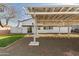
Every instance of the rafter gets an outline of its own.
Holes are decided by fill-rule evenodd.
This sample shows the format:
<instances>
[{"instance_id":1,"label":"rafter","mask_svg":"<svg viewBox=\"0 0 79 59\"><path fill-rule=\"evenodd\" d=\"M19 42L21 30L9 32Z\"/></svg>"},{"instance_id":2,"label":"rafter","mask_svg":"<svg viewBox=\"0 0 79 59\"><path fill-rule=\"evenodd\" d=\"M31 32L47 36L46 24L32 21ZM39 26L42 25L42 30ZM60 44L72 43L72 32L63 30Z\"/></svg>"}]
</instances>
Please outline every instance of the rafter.
<instances>
[{"instance_id":1,"label":"rafter","mask_svg":"<svg viewBox=\"0 0 79 59\"><path fill-rule=\"evenodd\" d=\"M69 8L65 11L68 12L69 12L70 9L71 11L72 7ZM67 15L61 18L62 19L67 18L69 15Z\"/></svg>"},{"instance_id":2,"label":"rafter","mask_svg":"<svg viewBox=\"0 0 79 59\"><path fill-rule=\"evenodd\" d=\"M61 19L65 19L64 20L70 17L70 18L74 16L75 15L68 15L64 16L63 18L63 15ZM72 8L73 7L69 8L66 12L67 12L72 9ZM75 11L79 10L79 9L78 7Z\"/></svg>"},{"instance_id":3,"label":"rafter","mask_svg":"<svg viewBox=\"0 0 79 59\"><path fill-rule=\"evenodd\" d=\"M47 8L45 8L45 12L47 12ZM43 17L44 20L45 16L45 14Z\"/></svg>"},{"instance_id":4,"label":"rafter","mask_svg":"<svg viewBox=\"0 0 79 59\"><path fill-rule=\"evenodd\" d=\"M64 8L65 7L62 7L59 12L61 12Z\"/></svg>"},{"instance_id":5,"label":"rafter","mask_svg":"<svg viewBox=\"0 0 79 59\"><path fill-rule=\"evenodd\" d=\"M64 15L62 15L58 17L55 19L60 19L62 16L62 19ZM64 7L59 11L60 13L64 8ZM70 8L66 11L68 11L72 8Z\"/></svg>"},{"instance_id":6,"label":"rafter","mask_svg":"<svg viewBox=\"0 0 79 59\"><path fill-rule=\"evenodd\" d=\"M52 12L56 11L55 10L55 8L53 8ZM48 20L51 16L52 17L52 15L48 17Z\"/></svg>"},{"instance_id":7,"label":"rafter","mask_svg":"<svg viewBox=\"0 0 79 59\"><path fill-rule=\"evenodd\" d=\"M78 7L77 8L74 8L74 7L67 7L67 8L63 7L60 10L59 7L55 9L55 8L51 8L50 10L48 7L47 9L44 9L44 11L41 12L41 11L36 11L36 12L29 12L29 14L31 14L31 15L38 15L40 19L40 20L39 19L37 21L38 22L38 25L40 23L40 24L44 24L44 25L50 25L50 24L53 26L55 25L57 25L57 26L72 25L72 24L76 24L77 23L77 24L79 23L79 20L77 20L79 17L75 15L79 15L79 11L78 11L79 9ZM54 10L56 10L55 12ZM54 19L56 19L55 21ZM42 16L44 16L42 17ZM74 17L76 17L74 18ZM52 18L54 18L52 19ZM46 20L46 19L48 19ZM49 11L48 10L49 10ZM41 15L41 16L40 16ZM54 16L54 17L53 16ZM77 17L77 18L76 18ZM69 19L69 20L68 20Z\"/></svg>"},{"instance_id":8,"label":"rafter","mask_svg":"<svg viewBox=\"0 0 79 59\"><path fill-rule=\"evenodd\" d=\"M63 17L60 19L64 19L69 17L69 15L67 15ZM68 8L66 12L68 12L73 8L71 7L69 8ZM62 20L62 22L63 22L63 21Z\"/></svg>"},{"instance_id":9,"label":"rafter","mask_svg":"<svg viewBox=\"0 0 79 59\"><path fill-rule=\"evenodd\" d=\"M53 8L52 12L56 11L55 10L55 8Z\"/></svg>"},{"instance_id":10,"label":"rafter","mask_svg":"<svg viewBox=\"0 0 79 59\"><path fill-rule=\"evenodd\" d=\"M73 8L71 7L69 8L68 8L66 12L68 12Z\"/></svg>"},{"instance_id":11,"label":"rafter","mask_svg":"<svg viewBox=\"0 0 79 59\"><path fill-rule=\"evenodd\" d=\"M59 12L61 12L64 8L65 7L62 7ZM53 20L56 16L57 17L56 20L58 18L57 15L53 18Z\"/></svg>"},{"instance_id":12,"label":"rafter","mask_svg":"<svg viewBox=\"0 0 79 59\"><path fill-rule=\"evenodd\" d=\"M71 15L67 18L64 19L70 19L70 18L75 16L76 15ZM79 9L78 7L75 11L78 11Z\"/></svg>"}]
</instances>

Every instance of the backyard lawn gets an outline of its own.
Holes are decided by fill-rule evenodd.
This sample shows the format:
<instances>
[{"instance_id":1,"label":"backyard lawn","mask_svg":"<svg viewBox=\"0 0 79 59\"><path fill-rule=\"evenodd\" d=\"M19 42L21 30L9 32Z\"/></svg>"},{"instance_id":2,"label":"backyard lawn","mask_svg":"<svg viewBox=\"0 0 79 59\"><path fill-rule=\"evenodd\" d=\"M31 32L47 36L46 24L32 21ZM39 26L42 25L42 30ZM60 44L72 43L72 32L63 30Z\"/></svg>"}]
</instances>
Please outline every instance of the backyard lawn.
<instances>
[{"instance_id":1,"label":"backyard lawn","mask_svg":"<svg viewBox=\"0 0 79 59\"><path fill-rule=\"evenodd\" d=\"M11 34L7 35L0 35L0 47L4 47L9 45L17 40L19 40L19 39L24 37L24 34Z\"/></svg>"}]
</instances>

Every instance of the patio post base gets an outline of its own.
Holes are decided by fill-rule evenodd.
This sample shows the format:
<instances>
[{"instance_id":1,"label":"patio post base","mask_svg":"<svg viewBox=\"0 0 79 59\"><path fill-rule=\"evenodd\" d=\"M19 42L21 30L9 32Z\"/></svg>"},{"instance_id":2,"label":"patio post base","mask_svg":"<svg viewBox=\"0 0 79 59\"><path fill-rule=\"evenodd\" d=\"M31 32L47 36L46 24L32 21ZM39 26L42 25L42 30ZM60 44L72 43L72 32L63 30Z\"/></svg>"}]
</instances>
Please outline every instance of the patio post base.
<instances>
[{"instance_id":1,"label":"patio post base","mask_svg":"<svg viewBox=\"0 0 79 59\"><path fill-rule=\"evenodd\" d=\"M39 42L37 41L33 41L29 43L29 46L39 46Z\"/></svg>"}]
</instances>

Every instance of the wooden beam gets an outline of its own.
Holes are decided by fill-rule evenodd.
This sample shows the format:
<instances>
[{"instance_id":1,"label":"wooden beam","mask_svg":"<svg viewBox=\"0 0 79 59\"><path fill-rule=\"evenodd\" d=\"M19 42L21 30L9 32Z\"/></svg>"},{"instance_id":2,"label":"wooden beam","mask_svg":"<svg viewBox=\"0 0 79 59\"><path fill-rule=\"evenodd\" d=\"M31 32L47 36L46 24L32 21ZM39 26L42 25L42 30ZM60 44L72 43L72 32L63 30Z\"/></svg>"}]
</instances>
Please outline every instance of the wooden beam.
<instances>
[{"instance_id":1,"label":"wooden beam","mask_svg":"<svg viewBox=\"0 0 79 59\"><path fill-rule=\"evenodd\" d=\"M68 12L73 8L71 7L67 9L66 12ZM70 15L67 15L61 18L62 19L63 19L69 16Z\"/></svg>"},{"instance_id":2,"label":"wooden beam","mask_svg":"<svg viewBox=\"0 0 79 59\"><path fill-rule=\"evenodd\" d=\"M35 14L38 15L43 15L48 14L46 15L57 14L79 14L79 12L28 12L28 14L35 15Z\"/></svg>"},{"instance_id":3,"label":"wooden beam","mask_svg":"<svg viewBox=\"0 0 79 59\"><path fill-rule=\"evenodd\" d=\"M71 6L70 8L68 8L66 12L70 11L72 8Z\"/></svg>"},{"instance_id":4,"label":"wooden beam","mask_svg":"<svg viewBox=\"0 0 79 59\"><path fill-rule=\"evenodd\" d=\"M75 24L75 25L79 24L79 20L70 20L68 21L66 20L62 22L60 20L58 21L55 20L51 21L43 20L45 21L39 21L38 25L39 24L42 24L43 26L70 26ZM50 24L51 24L52 25L50 25Z\"/></svg>"},{"instance_id":5,"label":"wooden beam","mask_svg":"<svg viewBox=\"0 0 79 59\"><path fill-rule=\"evenodd\" d=\"M71 17L75 17L75 15L71 15L67 18L64 19L70 19ZM78 8L74 10L76 11L75 12L79 10L79 8ZM68 12L71 8L67 10Z\"/></svg>"},{"instance_id":6,"label":"wooden beam","mask_svg":"<svg viewBox=\"0 0 79 59\"><path fill-rule=\"evenodd\" d=\"M62 20L53 20L51 19L47 20L41 19L43 20L37 20L43 22L43 21L46 22L53 22L51 21L55 22L59 21L57 22L62 21ZM76 19L71 20L73 19L69 20L63 20L64 21L70 21L74 22L75 21L79 21L79 19L76 20Z\"/></svg>"},{"instance_id":7,"label":"wooden beam","mask_svg":"<svg viewBox=\"0 0 79 59\"><path fill-rule=\"evenodd\" d=\"M55 19L59 18L57 16L59 15L56 15L52 18ZM63 7L58 11L60 12L65 8ZM57 17L58 18L56 18L56 17Z\"/></svg>"},{"instance_id":8,"label":"wooden beam","mask_svg":"<svg viewBox=\"0 0 79 59\"><path fill-rule=\"evenodd\" d=\"M42 26L68 26L75 25L79 24L79 22L64 22L64 24L60 22L43 22L45 23L42 22L37 24L40 25L41 23ZM51 24L52 25L50 25L50 24Z\"/></svg>"},{"instance_id":9,"label":"wooden beam","mask_svg":"<svg viewBox=\"0 0 79 59\"><path fill-rule=\"evenodd\" d=\"M63 6L60 10L60 13L64 8Z\"/></svg>"}]
</instances>

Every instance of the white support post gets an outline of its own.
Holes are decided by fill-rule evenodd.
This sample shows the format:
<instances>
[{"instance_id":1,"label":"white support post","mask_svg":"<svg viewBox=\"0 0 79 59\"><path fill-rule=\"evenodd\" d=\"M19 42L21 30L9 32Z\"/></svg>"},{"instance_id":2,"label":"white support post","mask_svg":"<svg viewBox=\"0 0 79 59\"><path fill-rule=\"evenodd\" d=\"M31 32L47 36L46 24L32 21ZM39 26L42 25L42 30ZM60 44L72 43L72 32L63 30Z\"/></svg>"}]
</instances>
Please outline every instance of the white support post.
<instances>
[{"instance_id":1,"label":"white support post","mask_svg":"<svg viewBox=\"0 0 79 59\"><path fill-rule=\"evenodd\" d=\"M38 32L37 31L37 23L35 19L34 20L34 36L32 37L34 37L33 41L30 42L29 45L34 46L39 46L39 42L37 41L36 40Z\"/></svg>"},{"instance_id":2,"label":"white support post","mask_svg":"<svg viewBox=\"0 0 79 59\"><path fill-rule=\"evenodd\" d=\"M59 25L59 33L58 33L60 36L60 29L61 27Z\"/></svg>"},{"instance_id":3,"label":"white support post","mask_svg":"<svg viewBox=\"0 0 79 59\"><path fill-rule=\"evenodd\" d=\"M70 35L70 27L68 22L68 38L70 37L69 33Z\"/></svg>"},{"instance_id":4,"label":"white support post","mask_svg":"<svg viewBox=\"0 0 79 59\"><path fill-rule=\"evenodd\" d=\"M71 28L68 26L68 35L70 33L69 29Z\"/></svg>"}]
</instances>

